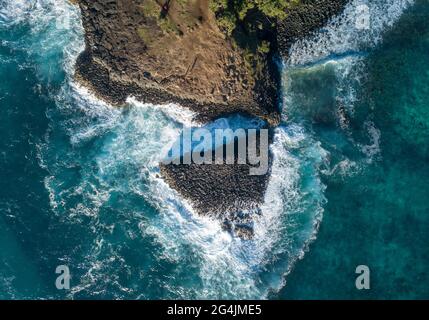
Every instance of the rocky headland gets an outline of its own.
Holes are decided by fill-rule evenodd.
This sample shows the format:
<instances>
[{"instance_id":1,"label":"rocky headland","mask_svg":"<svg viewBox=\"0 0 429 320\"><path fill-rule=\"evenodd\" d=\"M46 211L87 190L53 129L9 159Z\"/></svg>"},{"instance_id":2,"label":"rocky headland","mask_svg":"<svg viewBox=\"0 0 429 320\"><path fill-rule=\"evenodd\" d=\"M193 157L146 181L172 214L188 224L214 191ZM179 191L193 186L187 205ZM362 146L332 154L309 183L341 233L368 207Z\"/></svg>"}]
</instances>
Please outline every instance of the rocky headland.
<instances>
[{"instance_id":1,"label":"rocky headland","mask_svg":"<svg viewBox=\"0 0 429 320\"><path fill-rule=\"evenodd\" d=\"M101 98L115 105L123 105L128 97L132 96L143 102L158 104L175 102L195 112L197 120L204 123L235 113L245 114L264 120L268 129L278 125L280 120L279 108L281 93L281 77L278 62L287 58L289 48L293 42L322 27L330 18L343 10L347 0L315 0L265 1L245 0L240 2L216 0L73 0L80 6L85 34L86 50L78 57L75 77ZM224 226L242 238L252 238L252 214L259 214L259 206L263 203L270 172L260 176L250 176L248 165L161 165L161 174L170 186L191 202L198 213L219 217Z\"/></svg>"}]
</instances>

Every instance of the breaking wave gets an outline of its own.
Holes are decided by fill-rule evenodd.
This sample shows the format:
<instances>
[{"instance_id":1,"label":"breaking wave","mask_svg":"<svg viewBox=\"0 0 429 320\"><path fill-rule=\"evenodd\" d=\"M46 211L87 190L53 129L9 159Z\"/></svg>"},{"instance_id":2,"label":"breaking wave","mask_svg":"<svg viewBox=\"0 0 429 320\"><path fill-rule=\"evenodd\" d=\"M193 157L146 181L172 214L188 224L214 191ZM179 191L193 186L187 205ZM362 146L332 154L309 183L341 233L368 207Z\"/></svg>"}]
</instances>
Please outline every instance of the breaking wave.
<instances>
[{"instance_id":1,"label":"breaking wave","mask_svg":"<svg viewBox=\"0 0 429 320\"><path fill-rule=\"evenodd\" d=\"M290 56L287 63L293 66L313 63L331 58L333 59L344 56L358 56L363 54L367 50L374 47L382 41L383 35L386 29L394 25L397 20L401 17L402 13L414 3L414 0L353 0L347 4L343 13L332 19L324 28L305 39L299 40L293 44L290 50ZM362 18L367 21L360 22Z\"/></svg>"}]
</instances>

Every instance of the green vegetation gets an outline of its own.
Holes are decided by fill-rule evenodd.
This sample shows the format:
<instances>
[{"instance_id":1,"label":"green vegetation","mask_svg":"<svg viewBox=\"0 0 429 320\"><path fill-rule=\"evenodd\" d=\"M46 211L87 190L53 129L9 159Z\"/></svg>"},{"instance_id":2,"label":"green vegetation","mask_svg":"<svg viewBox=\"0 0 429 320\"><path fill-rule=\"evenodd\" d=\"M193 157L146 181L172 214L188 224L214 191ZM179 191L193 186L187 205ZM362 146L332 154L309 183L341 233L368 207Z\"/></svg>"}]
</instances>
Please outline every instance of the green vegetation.
<instances>
[{"instance_id":1,"label":"green vegetation","mask_svg":"<svg viewBox=\"0 0 429 320\"><path fill-rule=\"evenodd\" d=\"M271 18L274 20L286 18L288 10L299 4L301 0L210 0L210 7L212 11L216 13L219 26L230 36L240 21L244 21L250 11L262 13L267 19Z\"/></svg>"},{"instance_id":2,"label":"green vegetation","mask_svg":"<svg viewBox=\"0 0 429 320\"><path fill-rule=\"evenodd\" d=\"M285 19L289 11L299 5L302 0L209 0L210 10L215 13L216 18L218 25L224 33L232 39L235 44L243 50L244 54L244 59L252 73L256 76L263 70L266 65L266 58L275 43L273 43L277 21Z\"/></svg>"},{"instance_id":3,"label":"green vegetation","mask_svg":"<svg viewBox=\"0 0 429 320\"><path fill-rule=\"evenodd\" d=\"M209 8L215 15L218 26L230 39L233 44L243 50L245 62L254 73L258 73L264 66L271 49L275 46L273 42L277 20L285 19L289 10L300 4L301 0L208 0ZM161 6L166 0L139 0L142 12L148 19L149 23L137 31L146 45L150 46L162 34L183 34L197 27L201 20L200 13L201 5L208 5L200 0L174 0L170 2L169 13L163 13ZM154 32L155 25L159 31Z\"/></svg>"},{"instance_id":4,"label":"green vegetation","mask_svg":"<svg viewBox=\"0 0 429 320\"><path fill-rule=\"evenodd\" d=\"M172 33L179 33L178 28L169 16L162 16L162 12L161 5L156 0L144 0L139 7L144 16L153 20L156 24L165 34ZM138 30L140 37L144 40L146 44L149 44L156 39L156 37L152 29L146 27ZM185 3L189 0L180 0L179 3Z\"/></svg>"},{"instance_id":5,"label":"green vegetation","mask_svg":"<svg viewBox=\"0 0 429 320\"><path fill-rule=\"evenodd\" d=\"M164 33L168 34L169 33L178 33L179 31L178 27L176 25L171 19L171 18L167 16L167 17L159 19L157 23L158 25Z\"/></svg>"},{"instance_id":6,"label":"green vegetation","mask_svg":"<svg viewBox=\"0 0 429 320\"><path fill-rule=\"evenodd\" d=\"M159 16L161 11L159 4L154 0L146 0L140 7L143 13L146 17L150 17L158 19Z\"/></svg>"},{"instance_id":7,"label":"green vegetation","mask_svg":"<svg viewBox=\"0 0 429 320\"><path fill-rule=\"evenodd\" d=\"M145 27L143 27L138 29L138 33L141 38L148 47L156 38L153 32L149 29Z\"/></svg>"},{"instance_id":8,"label":"green vegetation","mask_svg":"<svg viewBox=\"0 0 429 320\"><path fill-rule=\"evenodd\" d=\"M262 54L266 54L269 53L270 49L270 45L269 42L264 40L264 41L261 42L257 49L258 52Z\"/></svg>"}]
</instances>

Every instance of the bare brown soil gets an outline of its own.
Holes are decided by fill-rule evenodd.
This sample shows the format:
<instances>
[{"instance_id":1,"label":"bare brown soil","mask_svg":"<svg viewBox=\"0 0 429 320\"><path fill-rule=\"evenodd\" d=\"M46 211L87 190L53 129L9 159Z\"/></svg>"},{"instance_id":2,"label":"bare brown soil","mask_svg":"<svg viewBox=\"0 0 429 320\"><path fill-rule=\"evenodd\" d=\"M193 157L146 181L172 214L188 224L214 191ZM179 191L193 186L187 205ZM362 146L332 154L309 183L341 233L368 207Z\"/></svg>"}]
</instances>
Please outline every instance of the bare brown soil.
<instances>
[{"instance_id":1,"label":"bare brown soil","mask_svg":"<svg viewBox=\"0 0 429 320\"><path fill-rule=\"evenodd\" d=\"M166 103L173 98L200 113L213 115L204 117L211 118L233 112L245 112L262 118L273 124L278 121L277 102L277 82L267 82L267 88L260 84L256 86L258 79L253 68L245 58L243 50L237 46L219 30L214 15L209 8L209 0L120 0L107 0L101 1L79 0L86 34L87 47L86 52L87 64L96 65L98 71L87 72L89 66L78 68L81 77L97 91L108 91L99 93L104 97L112 92L112 100L121 102L126 94L120 94L118 99L117 84L122 84L121 89L126 91L126 87L134 87L128 94L141 90L139 97L146 102L158 103L161 96L165 96ZM117 87L104 90L95 78L102 73ZM269 92L270 99L261 96L262 91Z\"/></svg>"}]
</instances>

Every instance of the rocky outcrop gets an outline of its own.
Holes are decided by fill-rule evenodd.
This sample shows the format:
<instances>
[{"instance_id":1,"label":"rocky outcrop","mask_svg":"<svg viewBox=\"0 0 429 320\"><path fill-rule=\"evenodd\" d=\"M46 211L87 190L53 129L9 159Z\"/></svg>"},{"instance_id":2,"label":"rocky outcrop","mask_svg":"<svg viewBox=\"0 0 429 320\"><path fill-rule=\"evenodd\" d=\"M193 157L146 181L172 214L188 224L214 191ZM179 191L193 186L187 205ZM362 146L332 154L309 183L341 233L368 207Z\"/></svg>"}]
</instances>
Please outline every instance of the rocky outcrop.
<instances>
[{"instance_id":1,"label":"rocky outcrop","mask_svg":"<svg viewBox=\"0 0 429 320\"><path fill-rule=\"evenodd\" d=\"M202 165L192 164L187 165L183 164L176 165L172 164L165 165L161 164L161 173L169 185L191 202L193 208L197 213L214 217L221 221L225 229L230 231L245 238L251 237L253 233L253 221L255 217L260 214L260 206L263 202L265 193L269 179L272 160L272 155L268 153L268 163L267 170L264 174L258 175L251 175L250 171L251 165L247 164L237 164L237 155L235 155L235 164L206 164ZM260 141L256 140L257 153L260 154ZM247 140L247 136L241 139Z\"/></svg>"},{"instance_id":2,"label":"rocky outcrop","mask_svg":"<svg viewBox=\"0 0 429 320\"><path fill-rule=\"evenodd\" d=\"M196 112L200 121L209 121L228 114L240 112L261 118L273 125L278 124L279 116L277 108L278 100L278 82L272 79L279 79L277 68L269 67L270 61L263 62L261 75L256 75L245 59L243 50L234 45L217 27L214 17L208 9L208 1L201 0L191 1L172 1L166 17L162 18L163 10L156 0L79 0L85 32L86 48L77 61L77 76L104 99L116 104L123 104L128 96L134 96L142 101L157 104L171 102L175 102Z\"/></svg>"},{"instance_id":3,"label":"rocky outcrop","mask_svg":"<svg viewBox=\"0 0 429 320\"><path fill-rule=\"evenodd\" d=\"M123 104L128 96L134 96L140 101L158 104L175 102L196 112L198 121L206 122L234 113L244 113L265 120L269 128L279 124L279 110L280 74L273 57L277 52L286 59L289 48L295 40L308 35L322 26L334 15L339 13L345 6L347 0L302 0L302 4L290 12L284 21L279 21L267 34L274 52L270 52L254 70L245 58L245 52L219 30L214 17L208 8L208 0L176 1L166 10L158 6L157 0L77 0L81 8L87 49L77 59L76 76L102 98L116 104ZM253 234L252 222L264 200L270 172L259 176L249 175L249 165L161 165L161 174L170 186L191 202L198 214L210 215L219 218L226 229L245 239L251 238Z\"/></svg>"},{"instance_id":4,"label":"rocky outcrop","mask_svg":"<svg viewBox=\"0 0 429 320\"><path fill-rule=\"evenodd\" d=\"M288 17L284 20L277 23L277 40L279 52L283 59L287 59L289 48L296 40L309 36L312 32L316 31L325 25L329 19L341 13L349 0L302 0L301 4L289 13Z\"/></svg>"},{"instance_id":5,"label":"rocky outcrop","mask_svg":"<svg viewBox=\"0 0 429 320\"><path fill-rule=\"evenodd\" d=\"M161 173L171 187L179 191L183 197L190 201L195 211L200 214L209 215L218 219L221 221L225 229L231 231L236 234L239 232L248 239L253 233L253 220L255 216L259 214L259 207L264 200L264 196L268 181L269 173L258 176L253 176L249 175L249 165L200 165L192 164L190 165L177 165L161 166Z\"/></svg>"}]
</instances>

